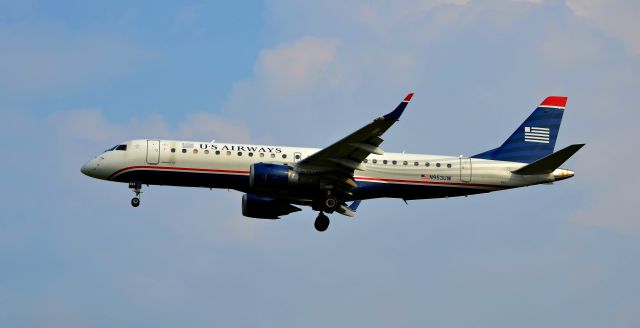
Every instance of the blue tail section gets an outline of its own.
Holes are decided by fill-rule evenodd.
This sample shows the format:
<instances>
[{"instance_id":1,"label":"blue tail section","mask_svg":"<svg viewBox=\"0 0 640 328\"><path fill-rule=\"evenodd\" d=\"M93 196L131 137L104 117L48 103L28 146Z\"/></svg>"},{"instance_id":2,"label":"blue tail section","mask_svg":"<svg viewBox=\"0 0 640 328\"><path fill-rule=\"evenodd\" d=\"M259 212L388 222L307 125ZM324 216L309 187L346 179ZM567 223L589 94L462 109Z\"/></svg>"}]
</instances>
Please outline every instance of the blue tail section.
<instances>
[{"instance_id":1,"label":"blue tail section","mask_svg":"<svg viewBox=\"0 0 640 328\"><path fill-rule=\"evenodd\" d=\"M518 128L500 147L472 156L474 158L517 162L530 163L553 153L567 99L567 97L555 96L551 96L546 98L522 124Z\"/></svg>"}]
</instances>

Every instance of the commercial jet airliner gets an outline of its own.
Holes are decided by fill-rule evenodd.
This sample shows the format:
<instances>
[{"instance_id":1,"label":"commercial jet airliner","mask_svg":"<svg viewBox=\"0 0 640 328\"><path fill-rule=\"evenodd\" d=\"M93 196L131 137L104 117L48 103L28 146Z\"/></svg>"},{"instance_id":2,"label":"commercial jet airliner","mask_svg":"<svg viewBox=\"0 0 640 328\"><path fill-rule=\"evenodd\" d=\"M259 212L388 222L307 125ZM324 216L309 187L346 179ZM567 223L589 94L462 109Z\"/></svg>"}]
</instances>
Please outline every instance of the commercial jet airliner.
<instances>
[{"instance_id":1,"label":"commercial jet airliner","mask_svg":"<svg viewBox=\"0 0 640 328\"><path fill-rule=\"evenodd\" d=\"M81 172L93 178L127 183L136 195L131 201L132 207L139 207L142 185L158 185L233 189L244 193L242 200L242 215L262 219L278 219L282 216L301 210L298 206L308 206L319 212L314 225L318 231L325 231L331 222L325 213L337 213L353 218L361 201L376 198L395 198L411 200L463 196L554 182L574 176L574 171L558 168L585 144L574 144L554 153L555 144L568 97L552 96L546 98L501 146L470 157L399 153L385 153L380 147L383 141L382 136L401 116L414 94L410 92L395 109L331 145L322 149L228 143L147 139L126 141L111 148L82 166Z\"/></svg>"}]
</instances>

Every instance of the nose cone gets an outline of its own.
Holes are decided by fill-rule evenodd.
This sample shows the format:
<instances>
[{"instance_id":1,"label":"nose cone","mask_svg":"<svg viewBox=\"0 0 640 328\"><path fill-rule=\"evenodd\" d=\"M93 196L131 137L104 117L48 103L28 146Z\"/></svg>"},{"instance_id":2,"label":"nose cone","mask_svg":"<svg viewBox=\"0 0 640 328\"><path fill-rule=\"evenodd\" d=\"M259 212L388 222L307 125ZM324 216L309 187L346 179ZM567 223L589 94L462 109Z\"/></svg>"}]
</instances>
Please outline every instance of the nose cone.
<instances>
[{"instance_id":1,"label":"nose cone","mask_svg":"<svg viewBox=\"0 0 640 328\"><path fill-rule=\"evenodd\" d=\"M91 163L94 161L90 161L86 163L81 167L81 172L86 175L92 177L93 177L96 167L94 163Z\"/></svg>"}]
</instances>

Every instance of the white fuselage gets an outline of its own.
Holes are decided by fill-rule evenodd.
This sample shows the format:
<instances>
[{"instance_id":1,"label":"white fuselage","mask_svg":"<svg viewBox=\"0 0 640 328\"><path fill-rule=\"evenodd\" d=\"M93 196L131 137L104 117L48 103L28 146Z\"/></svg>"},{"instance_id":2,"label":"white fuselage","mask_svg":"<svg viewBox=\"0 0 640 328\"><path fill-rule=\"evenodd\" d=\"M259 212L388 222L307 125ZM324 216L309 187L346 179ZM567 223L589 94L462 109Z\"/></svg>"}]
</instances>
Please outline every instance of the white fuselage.
<instances>
[{"instance_id":1,"label":"white fuselage","mask_svg":"<svg viewBox=\"0 0 640 328\"><path fill-rule=\"evenodd\" d=\"M133 182L145 184L234 189L244 192L254 192L248 184L251 164L263 162L289 165L295 167L296 163L320 150L315 148L307 148L167 140L131 140L120 145L124 150L109 150L88 162L82 168L83 173L95 178L128 183ZM573 176L573 171L558 169L551 174L535 175L514 175L512 171L524 166L524 163L487 160L472 158L421 154L385 153L381 155L371 154L363 163L365 170L355 172L354 179L357 185L353 190L352 200L385 197L393 197L407 199L419 199L460 196L552 182ZM296 194L289 193L287 197L295 201Z\"/></svg>"}]
</instances>

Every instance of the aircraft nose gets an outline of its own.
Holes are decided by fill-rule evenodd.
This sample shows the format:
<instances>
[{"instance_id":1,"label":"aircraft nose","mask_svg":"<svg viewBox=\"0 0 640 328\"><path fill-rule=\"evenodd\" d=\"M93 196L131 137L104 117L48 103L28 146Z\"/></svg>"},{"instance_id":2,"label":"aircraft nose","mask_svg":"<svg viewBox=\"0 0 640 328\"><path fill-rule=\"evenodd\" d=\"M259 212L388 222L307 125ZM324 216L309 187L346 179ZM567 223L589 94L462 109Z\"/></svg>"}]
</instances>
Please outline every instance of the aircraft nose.
<instances>
[{"instance_id":1,"label":"aircraft nose","mask_svg":"<svg viewBox=\"0 0 640 328\"><path fill-rule=\"evenodd\" d=\"M81 168L81 172L86 175L88 176L92 176L91 172L95 170L95 164L92 163L92 161L87 161Z\"/></svg>"}]
</instances>

